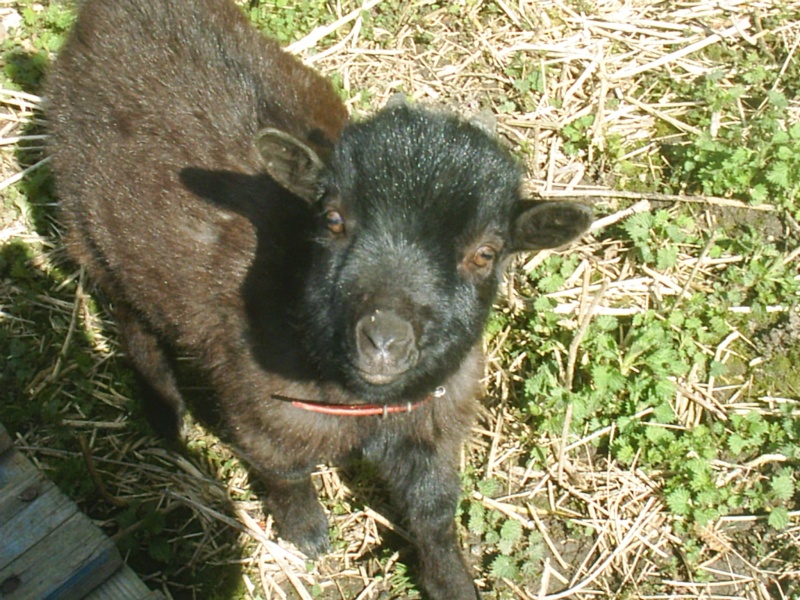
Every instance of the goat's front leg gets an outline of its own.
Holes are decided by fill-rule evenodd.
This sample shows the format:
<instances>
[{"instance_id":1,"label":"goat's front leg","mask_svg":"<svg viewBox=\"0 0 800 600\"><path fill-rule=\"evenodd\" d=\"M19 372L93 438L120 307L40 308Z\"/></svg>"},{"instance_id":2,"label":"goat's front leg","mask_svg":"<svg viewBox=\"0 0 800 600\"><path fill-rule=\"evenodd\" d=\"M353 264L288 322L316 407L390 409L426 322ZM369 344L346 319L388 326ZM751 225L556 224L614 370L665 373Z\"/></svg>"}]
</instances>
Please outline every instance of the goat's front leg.
<instances>
[{"instance_id":1,"label":"goat's front leg","mask_svg":"<svg viewBox=\"0 0 800 600\"><path fill-rule=\"evenodd\" d=\"M267 489L264 505L267 511L272 514L281 537L292 542L305 554L311 558L318 558L329 551L329 530L328 521L318 498L317 492L311 480L309 470L297 470L292 472L261 471L260 475Z\"/></svg>"},{"instance_id":2,"label":"goat's front leg","mask_svg":"<svg viewBox=\"0 0 800 600\"><path fill-rule=\"evenodd\" d=\"M300 456L296 462L292 460L293 455L289 449L271 444L267 436L259 432L260 428L250 429L243 425L244 421L239 421L238 434L238 451L252 467L252 471L265 486L265 496L263 500L265 511L273 516L279 535L285 540L294 543L299 550L311 558L316 558L329 552L329 528L328 521L311 478L312 465L318 461L309 462Z\"/></svg>"},{"instance_id":3,"label":"goat's front leg","mask_svg":"<svg viewBox=\"0 0 800 600\"><path fill-rule=\"evenodd\" d=\"M379 467L397 508L402 512L406 526L413 536L419 555L419 578L421 586L430 600L478 600L479 595L459 547L454 518L460 495L460 481L457 469L458 444L437 447L406 438L388 443L379 451L366 456Z\"/></svg>"}]
</instances>

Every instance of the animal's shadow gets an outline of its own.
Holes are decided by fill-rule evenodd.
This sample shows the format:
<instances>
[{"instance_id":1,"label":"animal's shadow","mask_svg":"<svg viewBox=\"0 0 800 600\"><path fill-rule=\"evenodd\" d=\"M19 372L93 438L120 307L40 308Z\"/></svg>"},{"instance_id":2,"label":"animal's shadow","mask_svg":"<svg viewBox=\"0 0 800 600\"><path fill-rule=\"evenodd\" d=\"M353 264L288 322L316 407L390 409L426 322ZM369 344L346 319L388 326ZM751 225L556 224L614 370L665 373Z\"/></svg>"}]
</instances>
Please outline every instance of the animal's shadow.
<instances>
[{"instance_id":1,"label":"animal's shadow","mask_svg":"<svg viewBox=\"0 0 800 600\"><path fill-rule=\"evenodd\" d=\"M249 344L260 365L267 371L295 381L318 380L319 375L309 370L299 343L276 344L275 340L296 340L299 316L296 311L310 262L310 239L313 234L314 215L312 207L305 201L285 190L266 174L251 175L240 173L187 167L180 171L180 179L184 186L204 201L225 211L235 213L246 218L255 230L257 245L243 285L240 291L246 307Z\"/></svg>"},{"instance_id":2,"label":"animal's shadow","mask_svg":"<svg viewBox=\"0 0 800 600\"><path fill-rule=\"evenodd\" d=\"M1 225L5 226L23 215L0 244L0 299L3 314L0 339L0 422L26 445L25 452L34 457L50 479L96 521L117 544L127 563L152 587L165 584L173 598L196 598L198 593L232 598L242 579L240 533L219 522L210 521L179 501L165 502L161 492L144 473L159 471L168 480L171 469L177 479L186 475L165 460L137 402L129 402L132 378L123 358L115 349L116 331L108 315L104 293L78 274L78 267L65 256L56 193L47 163L30 170L15 187L6 190ZM32 167L45 157L41 136L47 132L39 112L19 132L22 139L15 149L16 169ZM19 50L10 53L12 79L26 92L39 94L44 69L40 55ZM224 564L212 565L196 560L198 542L170 543L177 536L189 540L212 539L215 546L229 547ZM186 450L186 458L207 479L213 478L202 450ZM231 515L230 505L216 495L211 508Z\"/></svg>"}]
</instances>

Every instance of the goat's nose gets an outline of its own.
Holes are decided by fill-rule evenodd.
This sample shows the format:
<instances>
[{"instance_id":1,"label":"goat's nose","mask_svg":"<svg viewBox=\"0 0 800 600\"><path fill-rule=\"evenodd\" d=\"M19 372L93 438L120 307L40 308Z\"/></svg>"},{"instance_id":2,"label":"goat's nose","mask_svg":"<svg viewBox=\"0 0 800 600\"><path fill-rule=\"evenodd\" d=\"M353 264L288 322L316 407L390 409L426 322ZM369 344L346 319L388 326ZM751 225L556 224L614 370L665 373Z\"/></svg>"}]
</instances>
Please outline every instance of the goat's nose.
<instances>
[{"instance_id":1,"label":"goat's nose","mask_svg":"<svg viewBox=\"0 0 800 600\"><path fill-rule=\"evenodd\" d=\"M358 320L356 328L356 335L359 367L367 380L386 383L394 379L414 365L418 355L415 336L412 324L392 311L376 310Z\"/></svg>"},{"instance_id":2,"label":"goat's nose","mask_svg":"<svg viewBox=\"0 0 800 600\"><path fill-rule=\"evenodd\" d=\"M391 355L402 354L414 340L413 328L409 322L401 318L393 312L376 310L370 315L359 322L359 330L365 341L369 342L371 346L370 350Z\"/></svg>"}]
</instances>

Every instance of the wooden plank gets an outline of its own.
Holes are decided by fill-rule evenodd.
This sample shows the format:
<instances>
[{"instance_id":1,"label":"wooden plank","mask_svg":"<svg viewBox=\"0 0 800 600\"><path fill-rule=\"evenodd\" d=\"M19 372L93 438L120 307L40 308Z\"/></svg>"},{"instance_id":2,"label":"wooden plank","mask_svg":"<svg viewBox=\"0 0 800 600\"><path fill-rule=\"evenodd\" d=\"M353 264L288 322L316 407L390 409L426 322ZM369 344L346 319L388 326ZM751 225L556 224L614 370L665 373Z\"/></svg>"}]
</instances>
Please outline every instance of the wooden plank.
<instances>
[{"instance_id":1,"label":"wooden plank","mask_svg":"<svg viewBox=\"0 0 800 600\"><path fill-rule=\"evenodd\" d=\"M51 486L41 473L34 469L26 459L16 452L12 452L0 457L0 527L26 506L26 500L34 500Z\"/></svg>"},{"instance_id":2,"label":"wooden plank","mask_svg":"<svg viewBox=\"0 0 800 600\"><path fill-rule=\"evenodd\" d=\"M151 591L126 564L113 576L102 584L86 597L86 600L164 600L164 595L158 591Z\"/></svg>"},{"instance_id":3,"label":"wooden plank","mask_svg":"<svg viewBox=\"0 0 800 600\"><path fill-rule=\"evenodd\" d=\"M77 511L77 507L37 470L32 463L18 452L10 451L0 456L0 540L4 540L0 547L0 569L5 568L11 561L31 548Z\"/></svg>"},{"instance_id":4,"label":"wooden plank","mask_svg":"<svg viewBox=\"0 0 800 600\"><path fill-rule=\"evenodd\" d=\"M78 512L75 504L40 474L36 473L36 483L26 480L20 480L16 486L9 486L8 493L0 494L0 540L5 540L0 546L0 569L4 569L15 559L29 550L56 531L71 517Z\"/></svg>"},{"instance_id":5,"label":"wooden plank","mask_svg":"<svg viewBox=\"0 0 800 600\"><path fill-rule=\"evenodd\" d=\"M38 471L31 462L20 453L16 451L11 451L4 454L0 455L0 491L11 485L15 485L20 479L31 479L35 477Z\"/></svg>"},{"instance_id":6,"label":"wooden plank","mask_svg":"<svg viewBox=\"0 0 800 600\"><path fill-rule=\"evenodd\" d=\"M4 427L0 423L0 455L4 453L8 450L13 447L13 442L11 437Z\"/></svg>"},{"instance_id":7,"label":"wooden plank","mask_svg":"<svg viewBox=\"0 0 800 600\"><path fill-rule=\"evenodd\" d=\"M114 544L89 518L78 511L77 505L61 492L22 454L14 450L11 438L0 424L0 597L4 600L77 600L85 598L92 600L164 600L163 594L150 590L122 560Z\"/></svg>"},{"instance_id":8,"label":"wooden plank","mask_svg":"<svg viewBox=\"0 0 800 600\"><path fill-rule=\"evenodd\" d=\"M46 537L0 570L0 582L12 580L16 583L15 590L4 593L3 600L80 600L112 575L123 564L115 545L85 515L76 512Z\"/></svg>"}]
</instances>

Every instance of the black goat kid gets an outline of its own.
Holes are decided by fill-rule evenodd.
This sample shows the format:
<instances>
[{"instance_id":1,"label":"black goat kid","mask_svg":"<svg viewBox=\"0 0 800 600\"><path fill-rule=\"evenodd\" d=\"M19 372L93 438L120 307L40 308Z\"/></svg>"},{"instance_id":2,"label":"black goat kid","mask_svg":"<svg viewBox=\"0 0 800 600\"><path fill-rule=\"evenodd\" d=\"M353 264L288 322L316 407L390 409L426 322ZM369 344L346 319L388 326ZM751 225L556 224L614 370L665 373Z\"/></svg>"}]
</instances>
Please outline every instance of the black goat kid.
<instances>
[{"instance_id":1,"label":"black goat kid","mask_svg":"<svg viewBox=\"0 0 800 600\"><path fill-rule=\"evenodd\" d=\"M344 106L326 81L257 33L229 0L87 0L50 76L47 93L53 163L69 251L111 299L127 353L142 381L147 412L154 427L169 435L179 435L184 405L171 364L175 353L188 353L207 374L228 438L266 484L266 507L273 514L281 534L311 556L326 551L327 521L309 476L316 463L359 455L375 463L418 546L420 583L430 599L466 599L479 597L458 546L453 514L459 497L458 452L473 420L482 368L481 335L504 259L514 252L561 246L582 234L591 222L591 210L571 203L525 203L520 197L521 169L486 132L453 116L402 106L389 107L363 122L348 123Z\"/></svg>"}]
</instances>

